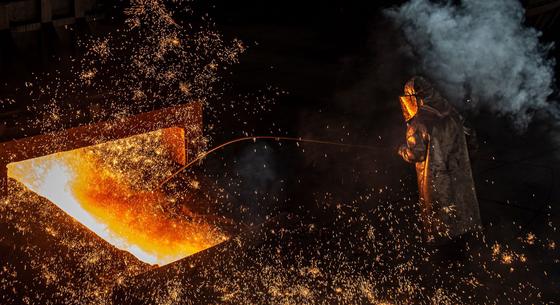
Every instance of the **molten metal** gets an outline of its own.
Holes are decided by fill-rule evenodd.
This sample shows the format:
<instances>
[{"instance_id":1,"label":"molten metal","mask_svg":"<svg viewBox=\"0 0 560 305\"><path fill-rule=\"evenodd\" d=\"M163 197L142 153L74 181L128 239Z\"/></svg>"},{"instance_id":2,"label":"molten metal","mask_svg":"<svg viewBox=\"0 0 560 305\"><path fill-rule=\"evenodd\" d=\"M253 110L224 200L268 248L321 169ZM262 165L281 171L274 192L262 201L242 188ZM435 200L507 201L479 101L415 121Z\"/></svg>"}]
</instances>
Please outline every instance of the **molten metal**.
<instances>
[{"instance_id":1,"label":"molten metal","mask_svg":"<svg viewBox=\"0 0 560 305\"><path fill-rule=\"evenodd\" d=\"M19 162L8 164L8 175L24 184L31 190L48 199L79 222L116 247L131 253L144 262L163 265L213 246L227 239L226 235L217 228L189 210L186 206L182 205L177 210L181 213L169 213L169 207L174 204L173 200L160 191L149 191L148 187L153 180L170 175L178 155L173 152L178 139L184 141L182 130L171 128L98 145Z\"/></svg>"}]
</instances>

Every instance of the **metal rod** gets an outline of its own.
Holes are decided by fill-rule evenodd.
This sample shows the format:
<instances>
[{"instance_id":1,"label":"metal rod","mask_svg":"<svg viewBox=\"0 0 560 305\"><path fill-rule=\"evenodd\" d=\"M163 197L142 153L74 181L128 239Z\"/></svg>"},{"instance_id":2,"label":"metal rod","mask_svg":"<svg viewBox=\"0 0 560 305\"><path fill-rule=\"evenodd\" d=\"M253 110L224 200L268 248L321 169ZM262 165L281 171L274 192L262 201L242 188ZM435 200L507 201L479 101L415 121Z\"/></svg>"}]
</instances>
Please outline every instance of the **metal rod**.
<instances>
[{"instance_id":1,"label":"metal rod","mask_svg":"<svg viewBox=\"0 0 560 305\"><path fill-rule=\"evenodd\" d=\"M290 137L266 136L249 136L232 140L219 145L213 148L208 151L203 153L193 160L184 165L158 184L158 189L162 187L177 175L183 171L189 168L197 162L207 157L207 156L220 149L235 143L246 141L266 140L287 141L297 142L318 144L354 148L376 150L382 149L384 150L388 150L388 147L362 145L348 144L336 142L319 140Z\"/></svg>"}]
</instances>

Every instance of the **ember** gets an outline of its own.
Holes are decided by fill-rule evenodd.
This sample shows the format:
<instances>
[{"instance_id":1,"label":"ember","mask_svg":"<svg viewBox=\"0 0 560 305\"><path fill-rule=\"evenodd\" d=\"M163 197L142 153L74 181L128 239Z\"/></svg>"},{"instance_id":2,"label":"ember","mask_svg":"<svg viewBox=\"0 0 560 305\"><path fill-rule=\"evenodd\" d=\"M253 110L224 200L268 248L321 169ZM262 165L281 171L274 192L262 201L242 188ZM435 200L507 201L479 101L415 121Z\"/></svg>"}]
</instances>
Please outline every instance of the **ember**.
<instances>
[{"instance_id":1,"label":"ember","mask_svg":"<svg viewBox=\"0 0 560 305\"><path fill-rule=\"evenodd\" d=\"M8 176L21 182L31 190L55 203L61 209L117 248L128 251L141 260L153 264L166 264L215 245L227 239L226 235L217 228L189 210L186 206L178 203L161 191L154 191L149 188L154 179L169 173L178 159L182 158L168 148L175 145L171 140L182 135L178 130L166 129L90 147L58 153L47 156L14 163L8 165Z\"/></svg>"}]
</instances>

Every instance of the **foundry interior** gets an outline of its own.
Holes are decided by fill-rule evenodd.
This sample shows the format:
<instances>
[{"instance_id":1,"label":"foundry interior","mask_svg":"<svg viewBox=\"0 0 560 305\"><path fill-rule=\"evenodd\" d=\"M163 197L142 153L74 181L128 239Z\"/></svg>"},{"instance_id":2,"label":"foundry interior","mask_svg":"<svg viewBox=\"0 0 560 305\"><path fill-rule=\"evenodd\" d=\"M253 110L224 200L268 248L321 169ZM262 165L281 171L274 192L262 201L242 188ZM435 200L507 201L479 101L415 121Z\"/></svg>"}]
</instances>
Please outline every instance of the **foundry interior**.
<instances>
[{"instance_id":1,"label":"foundry interior","mask_svg":"<svg viewBox=\"0 0 560 305\"><path fill-rule=\"evenodd\" d=\"M466 82L474 88L487 84L520 87L526 99L541 94L526 85L540 70L521 70L528 65L558 76L559 36L560 0L465 1L391 0L330 3L322 1L130 0L6 0L0 4L0 304L508 304L556 304L560 289L560 143L557 80L552 77L545 103L519 101L523 108L506 107L508 91L488 102L483 95L474 107L461 109L461 115L476 135L469 157L483 227L443 246L427 244L422 238L416 169L397 154L408 129L398 102L408 78L423 72L423 48L414 44L414 33L432 22L453 27L473 13L478 2L504 5L504 20L520 20L519 28L503 35L526 34L525 46L539 39L533 53L509 52L511 40L482 35L503 45L475 45L448 58L477 58L477 53L526 56L501 74ZM418 21L432 10L455 12L410 27L394 18L421 8ZM442 56L430 67L448 68ZM471 77L486 68L473 63Z\"/></svg>"}]
</instances>

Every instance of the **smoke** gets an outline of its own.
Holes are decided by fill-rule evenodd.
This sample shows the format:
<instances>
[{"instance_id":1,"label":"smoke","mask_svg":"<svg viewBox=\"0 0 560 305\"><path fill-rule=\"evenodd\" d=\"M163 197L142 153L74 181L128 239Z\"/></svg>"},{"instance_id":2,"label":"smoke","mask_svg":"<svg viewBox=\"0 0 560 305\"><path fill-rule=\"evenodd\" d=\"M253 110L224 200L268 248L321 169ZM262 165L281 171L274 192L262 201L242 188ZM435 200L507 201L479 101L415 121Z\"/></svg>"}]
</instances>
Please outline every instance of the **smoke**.
<instances>
[{"instance_id":1,"label":"smoke","mask_svg":"<svg viewBox=\"0 0 560 305\"><path fill-rule=\"evenodd\" d=\"M240 178L240 182L236 187L241 199L248 209L245 216L249 220L254 223L261 223L266 215L271 215L275 209L279 207L278 203L279 199L282 195L281 190L282 183L280 181L274 150L269 146L265 144L253 144L242 151L239 157L239 160L235 167L236 175Z\"/></svg>"},{"instance_id":2,"label":"smoke","mask_svg":"<svg viewBox=\"0 0 560 305\"><path fill-rule=\"evenodd\" d=\"M526 128L536 111L542 111L555 116L559 113L557 108L547 100L553 92L554 72L555 61L547 58L548 51L552 48L552 44L544 45L539 42L540 31L523 26L524 10L518 0L464 0L459 4L453 4L449 1L437 3L427 0L411 0L401 6L388 10L387 14L401 27L419 64L416 72L430 77L457 107L476 109L485 108L500 115L511 117L517 127ZM466 103L466 95L472 96L471 104Z\"/></svg>"}]
</instances>

